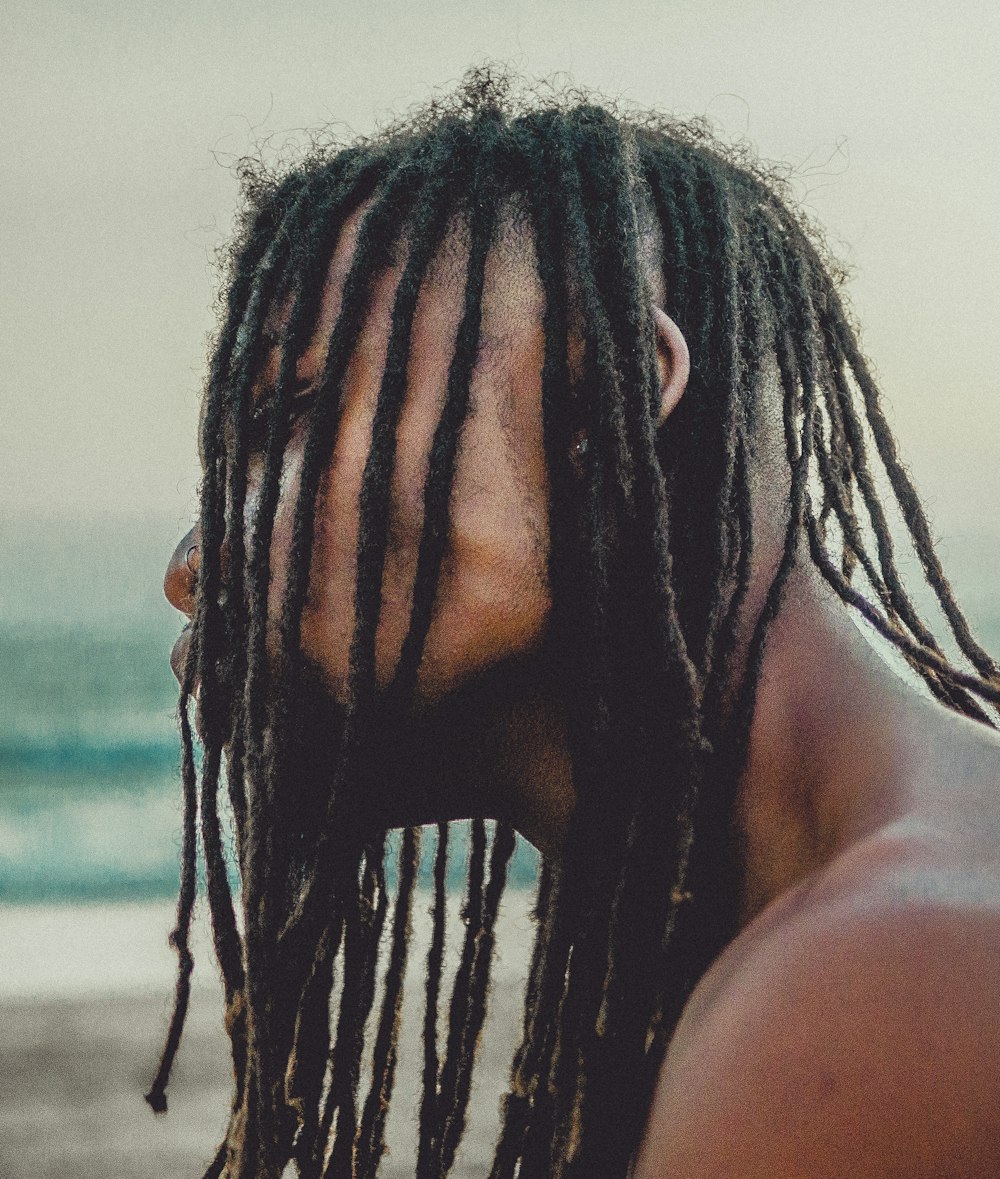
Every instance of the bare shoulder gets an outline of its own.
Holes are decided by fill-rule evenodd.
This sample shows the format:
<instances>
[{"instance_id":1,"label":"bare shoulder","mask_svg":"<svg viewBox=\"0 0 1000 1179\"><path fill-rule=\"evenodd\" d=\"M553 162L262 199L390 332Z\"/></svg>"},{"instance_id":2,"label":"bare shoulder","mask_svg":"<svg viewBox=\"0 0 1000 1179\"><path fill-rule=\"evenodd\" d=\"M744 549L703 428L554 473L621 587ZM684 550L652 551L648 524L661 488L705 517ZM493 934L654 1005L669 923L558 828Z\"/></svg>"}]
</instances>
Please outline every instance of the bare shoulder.
<instances>
[{"instance_id":1,"label":"bare shoulder","mask_svg":"<svg viewBox=\"0 0 1000 1179\"><path fill-rule=\"evenodd\" d=\"M849 1176L970 1179L1000 1174L1000 876L938 848L928 855L918 835L891 831L763 912L721 957L699 985L664 1063L633 1179L698 1179L712 1177Z\"/></svg>"}]
</instances>

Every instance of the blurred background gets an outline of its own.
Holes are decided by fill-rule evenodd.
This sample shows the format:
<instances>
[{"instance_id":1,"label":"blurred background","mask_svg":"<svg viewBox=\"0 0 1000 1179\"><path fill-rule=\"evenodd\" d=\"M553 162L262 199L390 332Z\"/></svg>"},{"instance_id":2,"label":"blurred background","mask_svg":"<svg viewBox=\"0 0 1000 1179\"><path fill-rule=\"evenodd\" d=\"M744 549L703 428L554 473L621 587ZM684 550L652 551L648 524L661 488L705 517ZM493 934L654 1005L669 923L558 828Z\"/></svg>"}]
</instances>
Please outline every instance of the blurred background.
<instances>
[{"instance_id":1,"label":"blurred background","mask_svg":"<svg viewBox=\"0 0 1000 1179\"><path fill-rule=\"evenodd\" d=\"M248 151L289 152L307 129L335 122L346 134L368 131L486 59L500 59L529 78L570 79L627 102L710 119L721 133L787 165L792 189L852 271L849 292L903 449L926 500L953 580L989 647L1000 651L1000 332L1000 161L1000 9L989 0L798 3L793 0L508 0L502 5L473 0L300 0L289 2L7 0L0 15L0 274L0 1076L0 1171L6 1178L199 1175L224 1122L226 1067L207 952L173 1113L155 1122L142 1105L168 1006L172 960L164 942L177 878L179 805L173 683L166 657L180 621L161 597L162 568L195 511L198 473L194 435L207 339L214 322L215 254L227 241L238 192L233 163ZM522 949L510 949L510 979L517 977ZM384 1173L410 1173L401 1154ZM473 1148L463 1173L482 1173Z\"/></svg>"}]
</instances>

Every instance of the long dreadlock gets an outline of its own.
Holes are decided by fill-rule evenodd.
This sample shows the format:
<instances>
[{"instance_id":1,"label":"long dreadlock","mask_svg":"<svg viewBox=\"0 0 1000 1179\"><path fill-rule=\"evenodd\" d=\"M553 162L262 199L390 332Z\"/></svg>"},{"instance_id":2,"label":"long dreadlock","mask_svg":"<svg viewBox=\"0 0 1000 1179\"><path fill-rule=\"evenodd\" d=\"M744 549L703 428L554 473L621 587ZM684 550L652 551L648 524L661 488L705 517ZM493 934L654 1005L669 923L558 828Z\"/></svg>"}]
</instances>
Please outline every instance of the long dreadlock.
<instances>
[{"instance_id":1,"label":"long dreadlock","mask_svg":"<svg viewBox=\"0 0 1000 1179\"><path fill-rule=\"evenodd\" d=\"M993 724L1000 700L1000 670L973 638L936 556L927 520L892 439L833 274L814 235L761 168L720 148L701 126L618 116L584 98L519 103L493 74L477 72L448 100L373 139L309 159L281 181L255 183L238 245L203 413L202 566L180 709L185 797L182 884L174 940L180 959L175 1012L150 1104L161 1109L188 1002L199 809L216 952L222 968L236 1079L230 1128L206 1177L278 1179L290 1160L307 1179L376 1176L392 1089L421 832L403 832L380 1004L378 962L389 905L385 835L364 834L351 786L378 720L374 650L388 537L388 503L417 296L448 234L461 223L469 241L462 314L425 482L423 523L409 628L387 700L404 709L413 695L448 543L452 484L479 344L486 262L512 206L528 221L544 303L543 432L550 491L551 652L564 682L576 802L562 859L543 865L522 1040L514 1060L491 1179L622 1176L636 1147L663 1052L693 986L738 927L741 852L734 807L769 629L796 561L806 552L834 591L886 638L948 707ZM300 733L305 665L298 640L310 573L317 494L338 434L343 381L372 299L374 276L406 245L361 491L353 641L333 785L318 798L289 780L289 758ZM461 952L446 1020L438 1019L443 982L448 824L438 825L424 1019L417 1177L439 1179L451 1171L465 1126L472 1072L487 1003L496 920L515 837L507 826L473 821ZM361 211L360 230L308 425L277 653L267 653L270 551L297 359L315 327L329 258L348 217ZM765 385L777 373L790 492L783 550L737 676L737 637L752 573L752 461ZM646 252L654 237L668 311L692 346L689 392L660 431ZM904 586L873 464L879 462L922 568L968 668L949 659ZM263 411L249 410L271 308L288 301L277 384ZM224 775L233 807L243 920L238 923L226 871L217 796ZM244 534L248 450L256 430L263 460L252 541ZM205 758L198 778L189 713L195 683ZM368 1095L360 1095L368 1019L376 1009ZM581 474L570 460L570 442L581 429L589 443ZM581 372L570 374L569 331L582 334Z\"/></svg>"}]
</instances>

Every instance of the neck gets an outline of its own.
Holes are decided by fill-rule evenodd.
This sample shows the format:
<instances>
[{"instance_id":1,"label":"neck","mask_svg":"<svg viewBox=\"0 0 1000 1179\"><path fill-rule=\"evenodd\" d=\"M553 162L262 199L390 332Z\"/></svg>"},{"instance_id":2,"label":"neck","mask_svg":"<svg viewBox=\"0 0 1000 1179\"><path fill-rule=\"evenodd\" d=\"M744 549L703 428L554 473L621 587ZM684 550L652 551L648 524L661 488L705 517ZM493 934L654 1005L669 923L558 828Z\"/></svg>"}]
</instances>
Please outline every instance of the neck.
<instances>
[{"instance_id":1,"label":"neck","mask_svg":"<svg viewBox=\"0 0 1000 1179\"><path fill-rule=\"evenodd\" d=\"M746 763L736 805L745 851L743 914L745 922L772 900L864 838L917 810L928 815L956 805L955 793L941 788L964 778L958 768L986 753L994 767L1000 762L1000 743L990 731L935 704L898 676L865 639L854 620L810 567L794 572L770 632L760 677ZM511 822L546 855L559 854L573 804L572 778L561 709L548 692L524 692L515 707L500 709L488 734L475 729L481 761L475 776L490 785L488 813ZM766 590L757 585L747 617L754 617Z\"/></svg>"},{"instance_id":2,"label":"neck","mask_svg":"<svg viewBox=\"0 0 1000 1179\"><path fill-rule=\"evenodd\" d=\"M920 783L928 780L936 745L928 730L947 734L959 719L924 699L917 690L904 682L872 648L847 612L810 570L794 575L770 634L759 684L746 764L737 805L746 854L744 913L746 919L805 876L830 862L848 847L909 812L919 801Z\"/></svg>"}]
</instances>

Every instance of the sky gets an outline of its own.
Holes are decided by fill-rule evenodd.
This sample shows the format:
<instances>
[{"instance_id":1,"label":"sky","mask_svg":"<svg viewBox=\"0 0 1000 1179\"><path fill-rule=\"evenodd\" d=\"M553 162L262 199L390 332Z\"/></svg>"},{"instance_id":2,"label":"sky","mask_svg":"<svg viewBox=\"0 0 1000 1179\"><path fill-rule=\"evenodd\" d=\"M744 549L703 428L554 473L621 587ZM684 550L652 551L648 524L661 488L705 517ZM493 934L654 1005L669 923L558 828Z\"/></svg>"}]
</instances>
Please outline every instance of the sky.
<instances>
[{"instance_id":1,"label":"sky","mask_svg":"<svg viewBox=\"0 0 1000 1179\"><path fill-rule=\"evenodd\" d=\"M6 0L0 20L0 501L8 521L155 519L179 530L194 510L197 483L195 428L215 299L215 253L227 240L238 191L233 162L264 142L277 151L330 121L360 133L460 78L470 65L496 58L530 79L558 75L640 105L710 118L726 138L747 140L766 158L788 164L794 190L854 275L848 289L889 404L891 418L940 534L1000 531L1000 379L997 374L1000 252L1000 7L990 0L951 3L771 0L572 0L409 0L93 2Z\"/></svg>"}]
</instances>

